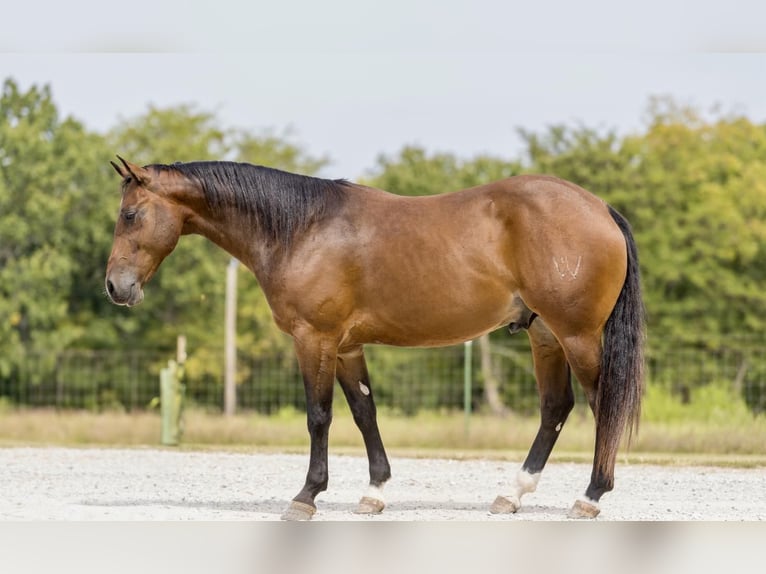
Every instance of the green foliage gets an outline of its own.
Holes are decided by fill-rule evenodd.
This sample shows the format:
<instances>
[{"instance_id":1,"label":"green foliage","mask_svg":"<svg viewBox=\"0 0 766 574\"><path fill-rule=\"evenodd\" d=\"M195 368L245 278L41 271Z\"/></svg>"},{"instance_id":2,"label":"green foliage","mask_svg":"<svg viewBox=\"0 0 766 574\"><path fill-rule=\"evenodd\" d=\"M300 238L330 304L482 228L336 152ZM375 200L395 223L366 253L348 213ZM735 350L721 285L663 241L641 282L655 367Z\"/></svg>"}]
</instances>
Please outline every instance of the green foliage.
<instances>
[{"instance_id":1,"label":"green foliage","mask_svg":"<svg viewBox=\"0 0 766 574\"><path fill-rule=\"evenodd\" d=\"M124 120L109 133L109 143L119 155L137 164L185 162L189 161L223 159L231 152L231 134L220 128L218 118L212 113L198 110L192 105L182 105L165 109L149 106L144 115Z\"/></svg>"},{"instance_id":2,"label":"green foliage","mask_svg":"<svg viewBox=\"0 0 766 574\"><path fill-rule=\"evenodd\" d=\"M369 347L366 353L376 404L388 407L393 412L409 415L413 415L422 410L447 409L461 409L463 404L463 345L438 350L430 349L401 349L379 346Z\"/></svg>"},{"instance_id":3,"label":"green foliage","mask_svg":"<svg viewBox=\"0 0 766 574\"><path fill-rule=\"evenodd\" d=\"M0 97L0 349L0 376L8 374L21 353L30 348L62 349L73 344L86 333L99 307L100 289L95 287L96 297L86 295L91 278L100 274L100 259L108 252L109 231L108 214L102 193L107 167L102 137L87 132L80 123L71 118L60 119L49 88L33 87L23 93L13 80L5 80Z\"/></svg>"},{"instance_id":4,"label":"green foliage","mask_svg":"<svg viewBox=\"0 0 766 574\"><path fill-rule=\"evenodd\" d=\"M38 350L53 351L79 347L85 349L154 349L172 353L177 334L186 334L190 352L189 370L201 381L219 383L221 378L225 268L230 256L197 235L184 238L147 287L147 299L137 310L111 306L103 292L103 275L111 245L112 231L119 202L119 179L108 163L117 153L139 164L231 158L312 175L329 160L312 156L285 136L222 129L216 115L187 105L163 109L150 106L143 115L122 121L106 135L90 133L73 118L60 119L49 88L33 86L24 93L13 80L7 79L0 98L0 349L0 377L19 377L25 356ZM243 267L239 272L239 349L257 354L292 348L289 339L275 328L270 311L254 278ZM243 380L249 376L246 369L240 374Z\"/></svg>"},{"instance_id":5,"label":"green foliage","mask_svg":"<svg viewBox=\"0 0 766 574\"><path fill-rule=\"evenodd\" d=\"M742 396L732 391L730 383L726 381L717 381L692 390L689 401L682 401L664 385L649 385L642 405L642 422L675 423L697 422L706 423L713 425L730 423L735 420L746 421L753 416Z\"/></svg>"},{"instance_id":6,"label":"green foliage","mask_svg":"<svg viewBox=\"0 0 766 574\"><path fill-rule=\"evenodd\" d=\"M259 134L239 131L235 134L236 160L242 161L306 175L313 175L331 162L328 157L315 158L303 150L299 144L291 141L292 133L288 130L279 135L269 130Z\"/></svg>"},{"instance_id":7,"label":"green foliage","mask_svg":"<svg viewBox=\"0 0 766 574\"><path fill-rule=\"evenodd\" d=\"M399 194L422 195L452 191L526 172L548 173L574 181L608 201L630 220L639 247L649 324L649 354L651 365L663 365L664 372L653 372L653 385L671 389L669 401L678 401L680 387L688 387L694 400L741 405L755 413L766 411L766 359L762 351L766 326L766 135L766 126L737 115L706 114L658 97L649 102L643 130L629 135L582 126L555 125L539 133L519 130L527 148L521 158L479 156L467 159L408 145L392 156L380 156L365 183ZM200 402L221 390L225 268L230 256L200 237L184 237L147 287L145 303L135 309L113 307L103 294L103 279L119 197L119 180L107 162L117 153L137 163L168 163L191 160L235 159L312 175L328 164L329 158L312 156L286 132L253 132L224 128L216 114L187 105L165 108L150 107L140 116L123 120L106 134L91 133L77 120L59 115L49 86L33 86L24 91L10 78L3 83L0 104L0 385L26 371L34 385L45 385L44 363L31 368L27 362L36 350L55 353L69 349L150 349L172 355L177 334L186 334L190 356L186 371L195 384L187 391ZM290 339L276 329L268 306L253 276L239 267L238 346L242 359L239 380L243 400L263 392L262 373L283 371L285 380L298 380ZM436 407L456 405L453 377L424 357L389 355L383 350L369 353L372 382L381 399L417 381L407 381L407 369L422 364L428 372L418 376L443 384L423 390L422 403ZM531 384L518 391L503 390L502 378L529 377L529 364L516 359L498 362L504 399L534 409L535 393ZM674 349L694 350L695 375L674 371L667 354ZM652 388L648 400L650 418L681 416L661 407L665 399ZM301 407L301 396L269 387L277 406ZM112 381L102 381L106 399L123 404L125 389ZM746 403L715 392L725 387ZM498 330L492 340L505 343L509 335ZM723 357L734 357L730 368L718 368ZM408 413L421 407L409 404L396 407Z\"/></svg>"},{"instance_id":8,"label":"green foliage","mask_svg":"<svg viewBox=\"0 0 766 574\"><path fill-rule=\"evenodd\" d=\"M462 160L450 153L438 153L430 155L422 148L414 146L405 146L396 157L379 156L377 166L366 183L396 194L412 196L428 195L457 190L478 185L511 176L519 172L521 168L520 163L488 156L478 156L469 160Z\"/></svg>"}]
</instances>

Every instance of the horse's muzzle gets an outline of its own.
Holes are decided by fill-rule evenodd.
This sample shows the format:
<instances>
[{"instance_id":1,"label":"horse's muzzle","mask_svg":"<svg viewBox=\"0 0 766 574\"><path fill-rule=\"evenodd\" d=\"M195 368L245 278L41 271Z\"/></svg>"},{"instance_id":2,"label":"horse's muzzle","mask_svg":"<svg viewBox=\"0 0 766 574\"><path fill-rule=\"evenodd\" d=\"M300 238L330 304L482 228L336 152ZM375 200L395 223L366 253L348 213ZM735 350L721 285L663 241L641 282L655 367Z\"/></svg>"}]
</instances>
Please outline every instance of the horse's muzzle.
<instances>
[{"instance_id":1,"label":"horse's muzzle","mask_svg":"<svg viewBox=\"0 0 766 574\"><path fill-rule=\"evenodd\" d=\"M132 307L142 302L144 296L142 287L139 282L133 281L113 282L108 274L105 282L106 292L112 302L117 305Z\"/></svg>"}]
</instances>

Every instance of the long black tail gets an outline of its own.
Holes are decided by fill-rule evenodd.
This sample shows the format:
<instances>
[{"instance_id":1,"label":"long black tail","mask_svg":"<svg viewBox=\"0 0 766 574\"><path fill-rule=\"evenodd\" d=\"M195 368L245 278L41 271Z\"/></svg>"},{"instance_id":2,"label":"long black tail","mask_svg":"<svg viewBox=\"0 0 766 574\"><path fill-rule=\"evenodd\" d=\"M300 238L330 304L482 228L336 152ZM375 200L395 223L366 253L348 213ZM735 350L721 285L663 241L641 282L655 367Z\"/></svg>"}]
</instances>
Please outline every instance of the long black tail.
<instances>
[{"instance_id":1,"label":"long black tail","mask_svg":"<svg viewBox=\"0 0 766 574\"><path fill-rule=\"evenodd\" d=\"M595 413L596 418L597 446L596 459L600 468L593 471L607 471L607 476L611 474L607 469L613 469L617 450L625 427L629 427L629 440L634 430L638 431L644 380L645 310L642 297L637 249L630 226L626 219L613 208L609 207L610 214L623 233L627 248L627 275L616 304L604 327L602 359Z\"/></svg>"}]
</instances>

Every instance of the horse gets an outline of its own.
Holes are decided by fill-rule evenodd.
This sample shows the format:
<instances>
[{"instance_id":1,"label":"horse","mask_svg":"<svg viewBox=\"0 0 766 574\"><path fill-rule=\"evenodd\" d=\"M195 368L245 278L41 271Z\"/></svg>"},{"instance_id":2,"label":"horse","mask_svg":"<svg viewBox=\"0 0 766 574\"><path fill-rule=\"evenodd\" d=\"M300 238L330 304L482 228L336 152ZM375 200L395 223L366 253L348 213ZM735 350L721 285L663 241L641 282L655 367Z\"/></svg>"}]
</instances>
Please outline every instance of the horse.
<instances>
[{"instance_id":1,"label":"horse","mask_svg":"<svg viewBox=\"0 0 766 574\"><path fill-rule=\"evenodd\" d=\"M106 291L113 304L133 306L143 301L144 287L184 234L201 234L247 266L258 280L278 327L292 337L304 384L310 449L308 470L304 484L282 515L283 520L310 520L317 510L315 497L328 486L328 441L335 379L339 383L364 442L369 466L369 484L354 512L377 515L385 508L383 488L392 473L378 426L373 391L363 349L368 343L410 347L436 347L462 343L502 327L528 333L540 405L540 426L523 464L488 508L492 514L516 513L524 494L533 492L574 402L571 374L576 377L593 412L596 431L591 479L583 495L576 498L567 516L592 519L599 514L601 495L613 489L616 454L624 434L638 429L644 380L645 321L636 244L628 221L607 203L572 182L545 175L519 175L472 188L423 197L407 197L340 179L323 179L245 163L211 161L138 166L117 156L120 163L110 162L121 178L121 201L105 278Z\"/></svg>"}]
</instances>

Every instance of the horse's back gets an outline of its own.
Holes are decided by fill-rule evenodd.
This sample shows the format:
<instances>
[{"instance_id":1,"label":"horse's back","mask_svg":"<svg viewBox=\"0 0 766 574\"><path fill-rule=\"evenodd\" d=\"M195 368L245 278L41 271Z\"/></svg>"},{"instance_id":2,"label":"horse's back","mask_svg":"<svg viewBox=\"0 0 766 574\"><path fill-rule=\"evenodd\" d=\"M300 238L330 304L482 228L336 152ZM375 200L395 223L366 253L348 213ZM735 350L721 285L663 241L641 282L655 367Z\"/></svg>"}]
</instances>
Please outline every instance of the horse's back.
<instances>
[{"instance_id":1,"label":"horse's back","mask_svg":"<svg viewBox=\"0 0 766 574\"><path fill-rule=\"evenodd\" d=\"M425 197L403 197L374 190L371 200L358 211L379 243L397 251L397 255L408 257L421 255L428 257L438 254L448 258L468 258L475 263L505 269L513 276L514 286L523 287L532 280L529 271L547 267L546 282L553 282L565 269L552 263L554 258L583 262L584 257L594 264L612 264L612 257L624 261L626 253L623 235L610 214L608 204L577 184L556 177L540 175L520 175L468 189Z\"/></svg>"}]
</instances>

